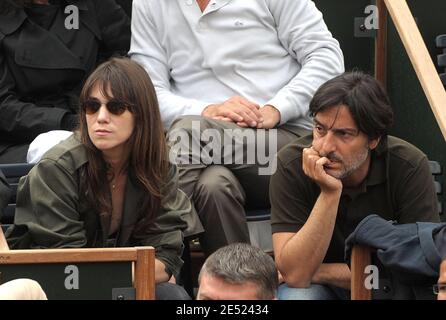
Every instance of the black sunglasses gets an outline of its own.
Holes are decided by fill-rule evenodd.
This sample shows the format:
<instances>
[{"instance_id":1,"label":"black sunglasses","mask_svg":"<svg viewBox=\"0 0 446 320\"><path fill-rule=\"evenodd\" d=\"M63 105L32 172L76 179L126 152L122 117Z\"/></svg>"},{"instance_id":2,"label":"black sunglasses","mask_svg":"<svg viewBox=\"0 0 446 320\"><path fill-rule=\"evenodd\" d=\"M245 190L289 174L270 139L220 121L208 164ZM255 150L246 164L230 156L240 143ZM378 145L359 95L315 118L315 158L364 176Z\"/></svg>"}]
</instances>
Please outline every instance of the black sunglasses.
<instances>
[{"instance_id":1,"label":"black sunglasses","mask_svg":"<svg viewBox=\"0 0 446 320\"><path fill-rule=\"evenodd\" d=\"M130 106L129 104L119 100L115 99L111 99L105 104L108 111L113 114L115 115L119 115L123 114L128 108L130 112L131 111ZM102 104L98 100L94 99L88 99L82 103L82 107L85 113L91 115L91 114L95 114L100 108Z\"/></svg>"}]
</instances>

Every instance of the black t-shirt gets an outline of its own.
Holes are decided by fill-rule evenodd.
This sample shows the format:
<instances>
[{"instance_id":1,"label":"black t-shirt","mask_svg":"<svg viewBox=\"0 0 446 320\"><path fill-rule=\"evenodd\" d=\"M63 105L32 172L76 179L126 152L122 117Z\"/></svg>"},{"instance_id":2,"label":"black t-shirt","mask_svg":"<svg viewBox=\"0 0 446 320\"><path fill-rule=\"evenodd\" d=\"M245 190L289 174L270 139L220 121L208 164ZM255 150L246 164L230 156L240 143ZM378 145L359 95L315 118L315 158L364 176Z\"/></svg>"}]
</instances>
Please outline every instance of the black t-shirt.
<instances>
[{"instance_id":1,"label":"black t-shirt","mask_svg":"<svg viewBox=\"0 0 446 320\"><path fill-rule=\"evenodd\" d=\"M399 223L409 223L421 221L439 222L436 194L427 158L421 151L412 145L400 139L389 136L387 140L380 144L371 154L371 163L368 175L361 185L356 188L344 188L342 192L332 239L323 263L344 262L344 246L345 240L363 218L374 213L388 220L395 220ZM296 233L306 222L320 193L320 189L316 183L306 176L302 169L302 149L311 145L312 139L311 135L299 139L283 148L278 154L278 164L276 173L271 177L270 186L271 216L272 232L291 232Z\"/></svg>"}]
</instances>

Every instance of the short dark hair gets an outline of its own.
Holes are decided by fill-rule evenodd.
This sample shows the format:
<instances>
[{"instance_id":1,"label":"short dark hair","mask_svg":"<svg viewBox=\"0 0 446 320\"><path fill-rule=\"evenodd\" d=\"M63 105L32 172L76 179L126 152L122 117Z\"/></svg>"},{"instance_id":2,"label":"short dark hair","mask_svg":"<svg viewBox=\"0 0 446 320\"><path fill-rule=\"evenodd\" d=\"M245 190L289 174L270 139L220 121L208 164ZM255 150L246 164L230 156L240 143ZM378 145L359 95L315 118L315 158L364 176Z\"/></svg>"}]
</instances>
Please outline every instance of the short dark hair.
<instances>
[{"instance_id":1,"label":"short dark hair","mask_svg":"<svg viewBox=\"0 0 446 320\"><path fill-rule=\"evenodd\" d=\"M201 270L199 276L199 283L204 273L214 278L215 277L232 284L243 284L247 282L255 283L258 287L257 297L262 300L275 299L278 287L278 273L273 259L261 249L245 243L234 243L221 248L208 257Z\"/></svg>"},{"instance_id":2,"label":"short dark hair","mask_svg":"<svg viewBox=\"0 0 446 320\"><path fill-rule=\"evenodd\" d=\"M348 108L360 131L364 133L371 139L375 139L387 135L393 122L393 111L390 104L390 100L384 88L376 79L369 75L359 71L355 71L342 74L328 81L319 88L314 95L309 107L311 116L314 117L316 114L329 108L344 105Z\"/></svg>"}]
</instances>

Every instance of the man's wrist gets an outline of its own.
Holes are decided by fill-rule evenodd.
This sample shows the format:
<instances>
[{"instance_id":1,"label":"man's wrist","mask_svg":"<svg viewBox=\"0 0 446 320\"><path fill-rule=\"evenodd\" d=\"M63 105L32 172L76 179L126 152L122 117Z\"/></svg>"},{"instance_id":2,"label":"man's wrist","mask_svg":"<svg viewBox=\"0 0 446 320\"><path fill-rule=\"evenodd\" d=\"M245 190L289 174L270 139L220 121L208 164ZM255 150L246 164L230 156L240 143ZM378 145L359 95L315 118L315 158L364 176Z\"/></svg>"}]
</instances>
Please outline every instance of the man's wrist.
<instances>
[{"instance_id":1,"label":"man's wrist","mask_svg":"<svg viewBox=\"0 0 446 320\"><path fill-rule=\"evenodd\" d=\"M328 189L321 188L321 194L320 192L321 197L323 197L327 200L336 200L340 199L342 192L342 187L338 189Z\"/></svg>"},{"instance_id":2,"label":"man's wrist","mask_svg":"<svg viewBox=\"0 0 446 320\"><path fill-rule=\"evenodd\" d=\"M279 124L281 120L281 114L279 110L274 106L270 104L268 104L263 107L268 107L272 110L275 115L275 119L273 119L277 121L277 123L275 124Z\"/></svg>"},{"instance_id":3,"label":"man's wrist","mask_svg":"<svg viewBox=\"0 0 446 320\"><path fill-rule=\"evenodd\" d=\"M215 105L216 104L211 104L207 106L203 109L203 110L201 114L201 116L208 117L212 117L213 115L213 108Z\"/></svg>"}]
</instances>

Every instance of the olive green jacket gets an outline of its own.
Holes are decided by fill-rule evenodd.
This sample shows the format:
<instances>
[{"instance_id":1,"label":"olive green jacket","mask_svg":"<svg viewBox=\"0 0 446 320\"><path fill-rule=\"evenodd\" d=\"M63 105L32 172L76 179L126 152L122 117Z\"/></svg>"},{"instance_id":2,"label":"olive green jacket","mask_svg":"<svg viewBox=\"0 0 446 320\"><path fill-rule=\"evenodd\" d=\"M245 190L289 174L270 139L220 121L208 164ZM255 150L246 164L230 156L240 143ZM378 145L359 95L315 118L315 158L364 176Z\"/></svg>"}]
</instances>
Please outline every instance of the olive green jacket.
<instances>
[{"instance_id":1,"label":"olive green jacket","mask_svg":"<svg viewBox=\"0 0 446 320\"><path fill-rule=\"evenodd\" d=\"M22 177L19 184L14 226L8 230L6 235L12 248L65 248L123 246L153 246L156 250L156 257L166 265L166 271L178 276L182 263L181 257L183 246L183 232L187 227L192 215L196 216L194 209L186 195L178 189L177 166L171 165L168 181L165 186L159 215L147 230L136 233L135 228L138 222L137 214L140 202L146 194L136 186L131 171L127 181L121 226L117 238L111 243L107 240L110 226L110 215L100 215L87 204L84 188L80 183L80 168L87 163L86 149L74 135L49 150L27 176Z\"/></svg>"}]
</instances>

